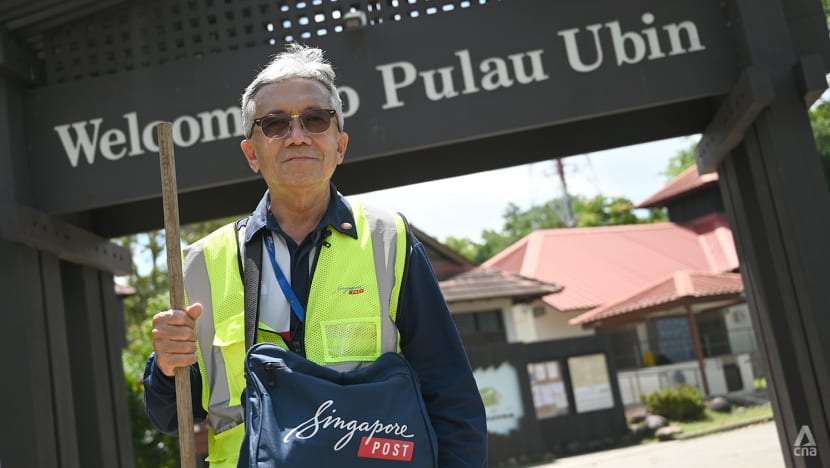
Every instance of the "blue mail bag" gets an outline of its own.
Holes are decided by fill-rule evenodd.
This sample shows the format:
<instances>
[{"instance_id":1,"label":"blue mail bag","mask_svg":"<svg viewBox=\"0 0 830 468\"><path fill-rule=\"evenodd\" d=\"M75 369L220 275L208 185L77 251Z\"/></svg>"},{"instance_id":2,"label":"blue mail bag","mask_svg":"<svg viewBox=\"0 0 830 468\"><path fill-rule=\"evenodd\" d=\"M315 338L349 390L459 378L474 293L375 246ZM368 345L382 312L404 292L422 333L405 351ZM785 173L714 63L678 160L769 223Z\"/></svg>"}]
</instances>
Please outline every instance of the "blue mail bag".
<instances>
[{"instance_id":1,"label":"blue mail bag","mask_svg":"<svg viewBox=\"0 0 830 468\"><path fill-rule=\"evenodd\" d=\"M246 355L245 370L247 385L242 397L246 425L238 467L270 467L279 466L302 467L437 467L437 441L422 398L416 375L404 357L394 353L385 353L367 367L348 372L339 372L326 368L273 344L261 343L251 347Z\"/></svg>"}]
</instances>

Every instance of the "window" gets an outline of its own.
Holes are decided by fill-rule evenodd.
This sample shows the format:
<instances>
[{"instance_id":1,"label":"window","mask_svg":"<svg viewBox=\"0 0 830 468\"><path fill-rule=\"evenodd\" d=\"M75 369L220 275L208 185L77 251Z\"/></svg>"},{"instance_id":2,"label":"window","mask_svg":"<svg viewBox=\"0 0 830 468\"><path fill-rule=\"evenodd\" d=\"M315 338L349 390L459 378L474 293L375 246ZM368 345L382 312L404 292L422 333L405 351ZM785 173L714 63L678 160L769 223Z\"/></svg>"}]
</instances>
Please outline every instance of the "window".
<instances>
[{"instance_id":1,"label":"window","mask_svg":"<svg viewBox=\"0 0 830 468\"><path fill-rule=\"evenodd\" d=\"M498 332L504 329L500 310L493 310L489 311L468 313L460 313L452 315L460 334L487 332Z\"/></svg>"},{"instance_id":2,"label":"window","mask_svg":"<svg viewBox=\"0 0 830 468\"><path fill-rule=\"evenodd\" d=\"M659 345L659 351L657 365L662 364L695 360L695 355L687 317L668 317L655 320Z\"/></svg>"},{"instance_id":3,"label":"window","mask_svg":"<svg viewBox=\"0 0 830 468\"><path fill-rule=\"evenodd\" d=\"M506 342L501 309L480 312L452 314L455 322L457 329L465 345L473 345L497 342Z\"/></svg>"},{"instance_id":4,"label":"window","mask_svg":"<svg viewBox=\"0 0 830 468\"><path fill-rule=\"evenodd\" d=\"M476 313L477 330L481 332L497 332L503 330L502 319L500 311L493 311L489 312Z\"/></svg>"},{"instance_id":5,"label":"window","mask_svg":"<svg viewBox=\"0 0 830 468\"><path fill-rule=\"evenodd\" d=\"M696 320L701 343L702 353L707 357L726 355L732 352L729 339L729 334L726 327L726 323L722 312L719 311L715 312L708 312L697 316Z\"/></svg>"},{"instance_id":6,"label":"window","mask_svg":"<svg viewBox=\"0 0 830 468\"><path fill-rule=\"evenodd\" d=\"M455 314L453 316L458 332L462 335L466 334L475 333L477 329L476 326L476 314Z\"/></svg>"},{"instance_id":7,"label":"window","mask_svg":"<svg viewBox=\"0 0 830 468\"><path fill-rule=\"evenodd\" d=\"M636 328L630 328L611 332L610 337L611 346L613 351L611 355L617 369L630 369L639 367L642 359L642 353Z\"/></svg>"}]
</instances>

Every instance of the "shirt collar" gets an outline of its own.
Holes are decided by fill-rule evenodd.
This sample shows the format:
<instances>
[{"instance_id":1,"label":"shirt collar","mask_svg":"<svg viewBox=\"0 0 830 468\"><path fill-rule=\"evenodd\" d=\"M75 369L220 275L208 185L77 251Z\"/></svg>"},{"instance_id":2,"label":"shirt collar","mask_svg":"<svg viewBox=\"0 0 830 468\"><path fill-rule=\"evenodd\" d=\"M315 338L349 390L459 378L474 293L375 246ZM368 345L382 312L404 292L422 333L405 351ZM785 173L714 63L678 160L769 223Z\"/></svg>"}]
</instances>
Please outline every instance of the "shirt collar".
<instances>
[{"instance_id":1,"label":"shirt collar","mask_svg":"<svg viewBox=\"0 0 830 468\"><path fill-rule=\"evenodd\" d=\"M356 239L357 234L354 217L351 207L346 199L336 188L334 184L330 182L331 195L329 204L318 226L313 230L312 235L322 230L327 226ZM278 233L282 233L281 228L269 210L270 191L267 189L251 216L246 229L246 243L250 241L256 233L262 229L266 228Z\"/></svg>"}]
</instances>

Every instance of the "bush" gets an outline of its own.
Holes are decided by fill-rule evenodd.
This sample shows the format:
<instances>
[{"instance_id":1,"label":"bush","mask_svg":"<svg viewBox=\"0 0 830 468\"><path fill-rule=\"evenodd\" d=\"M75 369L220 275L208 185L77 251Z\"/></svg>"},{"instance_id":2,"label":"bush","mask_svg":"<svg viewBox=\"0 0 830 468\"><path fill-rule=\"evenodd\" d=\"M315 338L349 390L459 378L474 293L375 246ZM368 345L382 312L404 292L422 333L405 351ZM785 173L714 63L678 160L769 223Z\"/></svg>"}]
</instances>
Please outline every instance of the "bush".
<instances>
[{"instance_id":1,"label":"bush","mask_svg":"<svg viewBox=\"0 0 830 468\"><path fill-rule=\"evenodd\" d=\"M663 416L670 420L677 421L692 421L704 419L706 406L703 394L696 388L686 383L675 388L669 388L646 395L641 395L641 399L645 405L649 413Z\"/></svg>"}]
</instances>

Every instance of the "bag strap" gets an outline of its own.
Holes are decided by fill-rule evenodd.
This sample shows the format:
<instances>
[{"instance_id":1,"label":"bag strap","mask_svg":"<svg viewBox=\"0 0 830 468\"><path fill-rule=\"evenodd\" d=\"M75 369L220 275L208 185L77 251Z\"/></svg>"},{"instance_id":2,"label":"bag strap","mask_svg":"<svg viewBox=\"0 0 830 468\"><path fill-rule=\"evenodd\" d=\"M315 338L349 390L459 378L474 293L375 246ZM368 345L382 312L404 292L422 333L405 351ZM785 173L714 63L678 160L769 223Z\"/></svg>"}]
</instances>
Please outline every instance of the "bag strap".
<instances>
[{"instance_id":1,"label":"bag strap","mask_svg":"<svg viewBox=\"0 0 830 468\"><path fill-rule=\"evenodd\" d=\"M405 245L404 263L397 304L397 308L395 318L395 323L399 330L400 328L399 321L402 315L401 311L403 307L403 298L408 279L411 254L413 246L412 245L412 235L409 223L405 216L401 213L397 211L397 215L402 219L404 225Z\"/></svg>"},{"instance_id":2,"label":"bag strap","mask_svg":"<svg viewBox=\"0 0 830 468\"><path fill-rule=\"evenodd\" d=\"M239 238L244 236L237 235L237 250L243 258L242 276L244 291L244 314L245 342L246 350L251 348L256 342L258 329L257 325L259 321L259 292L261 276L262 247L261 230L251 241L243 246ZM244 218L236 223L238 231L246 227L248 218ZM242 224L245 219L245 225Z\"/></svg>"}]
</instances>

